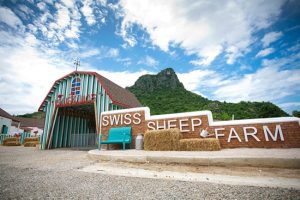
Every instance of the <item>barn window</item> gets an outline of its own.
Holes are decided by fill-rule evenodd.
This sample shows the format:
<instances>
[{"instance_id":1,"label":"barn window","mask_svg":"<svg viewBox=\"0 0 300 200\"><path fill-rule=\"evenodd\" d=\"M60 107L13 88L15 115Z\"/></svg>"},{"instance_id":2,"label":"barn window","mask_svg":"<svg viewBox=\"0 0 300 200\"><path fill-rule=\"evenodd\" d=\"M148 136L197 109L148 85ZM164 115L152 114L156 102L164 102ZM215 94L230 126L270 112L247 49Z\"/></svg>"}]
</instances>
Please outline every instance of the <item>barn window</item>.
<instances>
[{"instance_id":1,"label":"barn window","mask_svg":"<svg viewBox=\"0 0 300 200\"><path fill-rule=\"evenodd\" d=\"M80 89L81 79L79 77L75 77L74 79L73 77L71 88L71 95L80 95Z\"/></svg>"}]
</instances>

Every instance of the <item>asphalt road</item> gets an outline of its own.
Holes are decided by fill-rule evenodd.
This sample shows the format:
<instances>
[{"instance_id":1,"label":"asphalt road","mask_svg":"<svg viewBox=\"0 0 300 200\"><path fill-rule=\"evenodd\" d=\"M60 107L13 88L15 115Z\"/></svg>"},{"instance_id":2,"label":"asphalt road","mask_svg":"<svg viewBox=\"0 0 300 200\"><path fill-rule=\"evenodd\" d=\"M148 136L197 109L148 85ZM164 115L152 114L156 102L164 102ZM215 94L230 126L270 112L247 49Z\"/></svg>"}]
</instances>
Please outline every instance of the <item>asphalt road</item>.
<instances>
[{"instance_id":1,"label":"asphalt road","mask_svg":"<svg viewBox=\"0 0 300 200\"><path fill-rule=\"evenodd\" d=\"M87 151L59 150L54 150L42 151L35 148L13 147L6 147L0 146L0 199L136 199L237 199L300 199L300 191L292 189L240 186L236 186L220 184L189 182L167 180L125 177L83 172L78 170L95 163L87 157Z\"/></svg>"}]
</instances>

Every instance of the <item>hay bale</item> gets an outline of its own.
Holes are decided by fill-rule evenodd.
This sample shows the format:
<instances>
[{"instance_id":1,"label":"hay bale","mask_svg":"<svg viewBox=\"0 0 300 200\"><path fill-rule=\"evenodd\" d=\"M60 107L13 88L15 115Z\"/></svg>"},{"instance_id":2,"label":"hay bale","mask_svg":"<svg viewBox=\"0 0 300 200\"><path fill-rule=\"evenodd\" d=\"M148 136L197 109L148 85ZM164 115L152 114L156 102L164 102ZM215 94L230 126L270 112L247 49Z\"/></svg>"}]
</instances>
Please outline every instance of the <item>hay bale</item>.
<instances>
[{"instance_id":1,"label":"hay bale","mask_svg":"<svg viewBox=\"0 0 300 200\"><path fill-rule=\"evenodd\" d=\"M179 130L180 129L165 129L163 130L157 130L147 131L144 135L144 149L150 151L175 151L180 149L179 141L182 137L182 135Z\"/></svg>"},{"instance_id":2,"label":"hay bale","mask_svg":"<svg viewBox=\"0 0 300 200\"><path fill-rule=\"evenodd\" d=\"M5 138L3 141L3 146L19 146L20 144L19 139L15 137L8 137L10 138Z\"/></svg>"},{"instance_id":3,"label":"hay bale","mask_svg":"<svg viewBox=\"0 0 300 200\"><path fill-rule=\"evenodd\" d=\"M3 142L14 141L18 141L18 138L16 137L8 137L4 139Z\"/></svg>"},{"instance_id":4,"label":"hay bale","mask_svg":"<svg viewBox=\"0 0 300 200\"><path fill-rule=\"evenodd\" d=\"M36 141L32 141L34 142L26 142L24 145L24 147L36 147L37 144Z\"/></svg>"},{"instance_id":5,"label":"hay bale","mask_svg":"<svg viewBox=\"0 0 300 200\"><path fill-rule=\"evenodd\" d=\"M180 150L183 151L217 151L221 150L221 148L219 140L215 138L206 138L204 139L195 138L191 139L181 139L180 142Z\"/></svg>"},{"instance_id":6,"label":"hay bale","mask_svg":"<svg viewBox=\"0 0 300 200\"><path fill-rule=\"evenodd\" d=\"M16 141L8 141L4 143L3 141L3 146L20 146L21 145L20 142Z\"/></svg>"},{"instance_id":7,"label":"hay bale","mask_svg":"<svg viewBox=\"0 0 300 200\"><path fill-rule=\"evenodd\" d=\"M24 147L36 147L36 145L40 144L39 138L37 137L27 137L29 138L25 138L24 141Z\"/></svg>"},{"instance_id":8,"label":"hay bale","mask_svg":"<svg viewBox=\"0 0 300 200\"><path fill-rule=\"evenodd\" d=\"M39 137L28 137L24 139L24 143L31 142L36 141L34 142L39 142Z\"/></svg>"}]
</instances>

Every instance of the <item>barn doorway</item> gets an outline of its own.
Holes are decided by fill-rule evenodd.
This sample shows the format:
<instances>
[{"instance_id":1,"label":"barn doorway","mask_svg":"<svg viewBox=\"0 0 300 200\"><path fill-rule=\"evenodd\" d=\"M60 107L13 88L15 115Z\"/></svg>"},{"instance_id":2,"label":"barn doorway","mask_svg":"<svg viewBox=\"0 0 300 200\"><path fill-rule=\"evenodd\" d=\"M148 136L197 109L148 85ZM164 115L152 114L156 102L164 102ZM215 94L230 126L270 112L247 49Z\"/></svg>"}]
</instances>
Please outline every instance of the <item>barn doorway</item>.
<instances>
[{"instance_id":1,"label":"barn doorway","mask_svg":"<svg viewBox=\"0 0 300 200\"><path fill-rule=\"evenodd\" d=\"M61 107L58 108L56 117L52 133L49 140L50 144L49 146L51 149L56 148L95 148L97 139L96 128L95 112L94 108L94 104L82 104L80 105L76 105Z\"/></svg>"}]
</instances>

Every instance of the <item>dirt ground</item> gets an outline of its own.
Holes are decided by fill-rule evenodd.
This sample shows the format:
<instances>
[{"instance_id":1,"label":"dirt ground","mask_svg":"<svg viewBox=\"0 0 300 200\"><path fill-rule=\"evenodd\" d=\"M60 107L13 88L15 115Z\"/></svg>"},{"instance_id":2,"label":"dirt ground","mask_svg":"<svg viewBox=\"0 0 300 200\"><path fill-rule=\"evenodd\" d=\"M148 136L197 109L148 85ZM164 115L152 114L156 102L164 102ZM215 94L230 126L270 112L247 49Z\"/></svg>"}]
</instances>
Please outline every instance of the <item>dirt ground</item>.
<instances>
[{"instance_id":1,"label":"dirt ground","mask_svg":"<svg viewBox=\"0 0 300 200\"><path fill-rule=\"evenodd\" d=\"M195 182L156 178L143 178L131 176L113 175L107 172L101 173L94 173L82 171L89 167L106 166L127 171L126 168L136 168L161 172L162 171L193 172L218 174L260 177L258 176L284 177L293 178L289 180L298 180L299 174L299 169L280 169L240 167L227 168L223 167L195 166L168 164L169 165L147 163L141 164L114 162L101 162L97 163L89 158L87 151L78 151L67 149L62 149L42 151L32 147L6 147L0 146L0 199L135 199L214 199L285 199L299 199L300 194L300 190L292 187L285 188L279 187L237 185L209 182Z\"/></svg>"}]
</instances>

